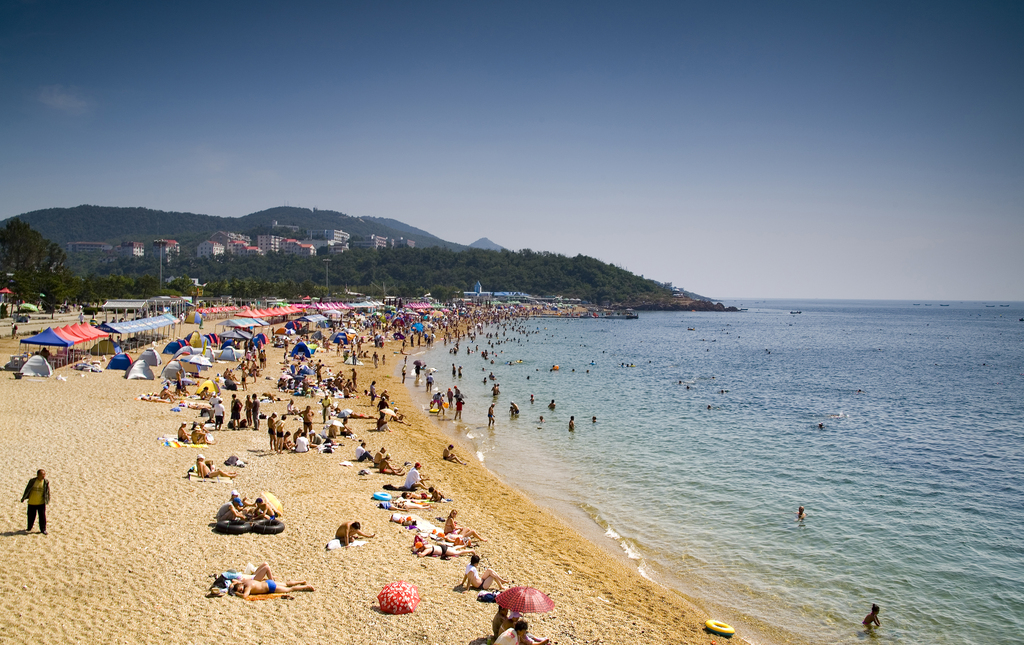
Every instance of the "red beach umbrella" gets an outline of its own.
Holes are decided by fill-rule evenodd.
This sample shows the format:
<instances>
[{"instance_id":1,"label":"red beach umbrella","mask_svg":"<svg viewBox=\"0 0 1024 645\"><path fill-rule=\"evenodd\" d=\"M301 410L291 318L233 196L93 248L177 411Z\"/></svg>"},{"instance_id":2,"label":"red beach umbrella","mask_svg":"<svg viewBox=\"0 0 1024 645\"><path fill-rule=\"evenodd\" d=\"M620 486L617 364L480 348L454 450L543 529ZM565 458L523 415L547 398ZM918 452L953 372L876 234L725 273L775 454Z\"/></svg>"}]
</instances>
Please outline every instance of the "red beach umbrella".
<instances>
[{"instance_id":1,"label":"red beach umbrella","mask_svg":"<svg viewBox=\"0 0 1024 645\"><path fill-rule=\"evenodd\" d=\"M542 613L550 611L554 608L554 602L546 595L533 587L516 586L501 592L496 598L497 604L501 607L521 613Z\"/></svg>"},{"instance_id":2,"label":"red beach umbrella","mask_svg":"<svg viewBox=\"0 0 1024 645\"><path fill-rule=\"evenodd\" d=\"M390 614L401 614L412 613L418 605L420 600L417 588L413 585L404 581L391 582L384 587L377 597L382 612Z\"/></svg>"}]
</instances>

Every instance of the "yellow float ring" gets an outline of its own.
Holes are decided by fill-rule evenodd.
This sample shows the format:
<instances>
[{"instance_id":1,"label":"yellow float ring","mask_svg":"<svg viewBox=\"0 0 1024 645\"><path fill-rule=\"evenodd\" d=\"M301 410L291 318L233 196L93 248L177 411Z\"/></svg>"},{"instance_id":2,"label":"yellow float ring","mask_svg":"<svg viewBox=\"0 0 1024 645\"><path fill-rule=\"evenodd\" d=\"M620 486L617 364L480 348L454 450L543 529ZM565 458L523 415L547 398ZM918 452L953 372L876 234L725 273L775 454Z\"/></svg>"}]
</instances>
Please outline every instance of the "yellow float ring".
<instances>
[{"instance_id":1,"label":"yellow float ring","mask_svg":"<svg viewBox=\"0 0 1024 645\"><path fill-rule=\"evenodd\" d=\"M722 635L731 636L735 633L735 629L729 625L719 621L711 620L707 620L705 623L706 628L714 632Z\"/></svg>"}]
</instances>

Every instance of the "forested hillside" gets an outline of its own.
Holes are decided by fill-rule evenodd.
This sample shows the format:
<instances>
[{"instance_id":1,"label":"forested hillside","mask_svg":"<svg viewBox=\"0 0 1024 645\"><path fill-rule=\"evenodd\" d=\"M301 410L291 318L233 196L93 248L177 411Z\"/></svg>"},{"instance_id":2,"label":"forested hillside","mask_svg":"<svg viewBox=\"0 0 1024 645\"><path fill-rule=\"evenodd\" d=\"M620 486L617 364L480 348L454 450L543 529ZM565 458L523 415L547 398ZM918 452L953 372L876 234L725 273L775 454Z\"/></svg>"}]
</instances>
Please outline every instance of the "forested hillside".
<instances>
[{"instance_id":1,"label":"forested hillside","mask_svg":"<svg viewBox=\"0 0 1024 645\"><path fill-rule=\"evenodd\" d=\"M429 291L438 295L469 291L478 279L487 291L521 291L536 295L561 295L594 301L665 297L669 293L653 282L596 259L580 255L572 258L555 254L526 250L519 252L470 249L460 252L433 247L422 249L401 248L380 250L356 249L330 257L329 267L325 267L324 258L276 254L244 257L220 256L211 258L171 257L164 267L164 278L186 276L207 284L205 294L247 297L270 295L320 295L326 287L328 274L332 292L343 292L346 286L353 290L382 292L385 287L390 295L417 296ZM71 266L78 275L138 277L157 274L156 257L122 258L110 263L100 262L98 256L78 254ZM83 264L82 259L92 258L93 263Z\"/></svg>"},{"instance_id":2,"label":"forested hillside","mask_svg":"<svg viewBox=\"0 0 1024 645\"><path fill-rule=\"evenodd\" d=\"M39 210L17 216L46 238L63 246L68 242L81 241L104 242L116 245L124 241L140 241L149 247L153 239L170 238L182 244L183 253L193 254L197 244L219 230L236 232L251 236L270 233L286 237L305 237L305 230L339 229L359 238L373 234L391 238L403 237L414 240L419 247L439 246L458 250L464 247L393 220L385 220L355 218L336 211L286 207L277 207L235 218L148 209L83 205L72 208L58 208ZM287 229L271 229L274 221L282 225L300 227L297 233ZM399 225L396 229L388 225L389 221Z\"/></svg>"}]
</instances>

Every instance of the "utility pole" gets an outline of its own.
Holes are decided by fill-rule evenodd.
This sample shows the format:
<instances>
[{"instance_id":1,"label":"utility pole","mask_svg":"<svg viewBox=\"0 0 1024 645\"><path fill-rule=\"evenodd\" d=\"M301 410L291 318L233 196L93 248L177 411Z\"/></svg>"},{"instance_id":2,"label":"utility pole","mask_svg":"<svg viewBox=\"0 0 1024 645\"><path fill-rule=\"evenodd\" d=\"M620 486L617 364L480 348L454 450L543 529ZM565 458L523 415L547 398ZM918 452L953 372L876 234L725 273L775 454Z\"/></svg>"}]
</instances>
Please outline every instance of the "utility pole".
<instances>
[{"instance_id":1,"label":"utility pole","mask_svg":"<svg viewBox=\"0 0 1024 645\"><path fill-rule=\"evenodd\" d=\"M159 278L158 294L163 287L163 280L162 275L163 261L166 245L166 240L154 240L154 245L158 250Z\"/></svg>"},{"instance_id":2,"label":"utility pole","mask_svg":"<svg viewBox=\"0 0 1024 645\"><path fill-rule=\"evenodd\" d=\"M325 265L325 280L327 296L328 300L330 299L329 280L329 264L331 261L331 259L327 258L322 260Z\"/></svg>"}]
</instances>

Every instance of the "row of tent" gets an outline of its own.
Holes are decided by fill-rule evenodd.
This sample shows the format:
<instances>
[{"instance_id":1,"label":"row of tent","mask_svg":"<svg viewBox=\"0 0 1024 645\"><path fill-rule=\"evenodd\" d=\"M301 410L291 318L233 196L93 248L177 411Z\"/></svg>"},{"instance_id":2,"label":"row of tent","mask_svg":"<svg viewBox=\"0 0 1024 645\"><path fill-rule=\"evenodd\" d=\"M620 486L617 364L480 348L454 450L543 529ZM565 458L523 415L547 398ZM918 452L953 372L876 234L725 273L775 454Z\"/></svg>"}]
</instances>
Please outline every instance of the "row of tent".
<instances>
[{"instance_id":1,"label":"row of tent","mask_svg":"<svg viewBox=\"0 0 1024 645\"><path fill-rule=\"evenodd\" d=\"M219 334L212 334L200 335L198 331L193 332L184 338L170 342L162 350L162 354L176 355L184 348L188 347L205 350L219 345L222 350L233 348L236 340L253 341L259 348L268 342L267 336L261 333L256 335L248 334L239 330L233 330Z\"/></svg>"},{"instance_id":2,"label":"row of tent","mask_svg":"<svg viewBox=\"0 0 1024 645\"><path fill-rule=\"evenodd\" d=\"M20 340L20 344L62 347L70 347L82 343L100 341L107 339L109 343L104 345L101 349L93 348L92 354L116 353L121 349L107 337L111 334L128 334L157 329L176 324L176 319L168 314L155 317L119 323L112 322L104 323L97 327L80 323L56 328L49 327L37 334ZM117 349L109 353L104 349Z\"/></svg>"}]
</instances>

